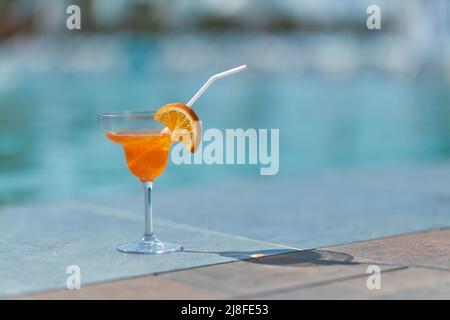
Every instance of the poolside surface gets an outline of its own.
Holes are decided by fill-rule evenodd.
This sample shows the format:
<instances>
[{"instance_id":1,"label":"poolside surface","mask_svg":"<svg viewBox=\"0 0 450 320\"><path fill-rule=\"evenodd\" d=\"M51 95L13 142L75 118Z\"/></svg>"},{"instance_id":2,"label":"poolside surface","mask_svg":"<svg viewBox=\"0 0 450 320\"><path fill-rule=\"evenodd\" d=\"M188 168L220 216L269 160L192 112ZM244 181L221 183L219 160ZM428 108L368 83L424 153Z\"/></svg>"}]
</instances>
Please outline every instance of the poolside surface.
<instances>
[{"instance_id":1,"label":"poolside surface","mask_svg":"<svg viewBox=\"0 0 450 320\"><path fill-rule=\"evenodd\" d=\"M367 264L379 263L390 282L406 285L403 277L420 280L420 286L440 289L433 293L438 297L448 296L450 259L449 232L443 228L450 226L450 163L437 166L367 171L352 171L273 181L261 180L245 181L235 185L217 185L180 191L175 195L168 190L160 190L155 196L155 230L162 240L182 243L187 251L163 256L138 256L119 253L114 249L118 243L137 239L142 231L142 195L116 196L105 199L96 198L68 201L57 204L3 208L0 214L1 241L0 246L0 296L9 297L65 288L68 275L65 270L71 265L80 266L83 290L69 293L65 290L37 297L108 297L137 298L140 291L143 298L224 297L260 298L323 297L341 296L338 292L346 292L348 297L355 297L354 287L365 281ZM421 231L431 229L441 230L431 232L365 242L370 239ZM395 288L384 292L384 297L396 296ZM372 297L365 286L366 293L359 297ZM407 288L399 293L409 297ZM129 292L137 286L136 294ZM364 242L338 246L357 241ZM150 288L160 288L152 293ZM143 278L124 280L138 276Z\"/></svg>"},{"instance_id":2,"label":"poolside surface","mask_svg":"<svg viewBox=\"0 0 450 320\"><path fill-rule=\"evenodd\" d=\"M159 275L152 275L94 285L83 287L79 290L58 290L39 294L19 297L25 299L450 299L450 229L445 229L374 240L314 250L299 251L285 254L266 256L242 261L177 271ZM380 266L380 289L367 289L368 267L375 265Z\"/></svg>"}]
</instances>

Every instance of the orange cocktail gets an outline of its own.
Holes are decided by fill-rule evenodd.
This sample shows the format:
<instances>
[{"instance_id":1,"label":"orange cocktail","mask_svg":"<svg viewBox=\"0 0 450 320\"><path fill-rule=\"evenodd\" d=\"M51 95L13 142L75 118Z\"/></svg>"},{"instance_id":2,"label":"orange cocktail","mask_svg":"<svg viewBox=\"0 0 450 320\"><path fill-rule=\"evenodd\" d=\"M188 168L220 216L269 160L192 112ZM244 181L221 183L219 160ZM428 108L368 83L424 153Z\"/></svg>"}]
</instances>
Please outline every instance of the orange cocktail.
<instances>
[{"instance_id":1,"label":"orange cocktail","mask_svg":"<svg viewBox=\"0 0 450 320\"><path fill-rule=\"evenodd\" d=\"M106 137L110 140L121 145L125 153L126 162L129 169L143 184L145 195L144 235L140 240L122 244L117 247L120 252L145 254L159 254L179 251L183 249L181 245L162 242L153 234L152 213L152 190L155 179L161 175L165 169L168 161L171 143L181 141L190 152L194 153L200 143L201 129L198 117L190 107L179 103L171 103L153 112L146 111L138 112L125 112L103 113L98 115L100 127L104 130Z\"/></svg>"},{"instance_id":2,"label":"orange cocktail","mask_svg":"<svg viewBox=\"0 0 450 320\"><path fill-rule=\"evenodd\" d=\"M128 167L133 174L140 179L143 185L145 194L145 214L144 235L140 240L122 244L117 247L120 252L143 254L159 254L184 250L179 244L162 243L153 233L152 214L152 192L154 179L163 173L167 163L171 142L176 141L182 142L190 153L195 153L201 141L201 125L198 117L191 107L195 102L215 80L231 75L246 69L246 64L238 67L213 75L189 101L186 105L181 103L170 103L160 108L155 112L144 111L138 112L115 112L98 114L99 125L111 141L121 144L124 150Z\"/></svg>"},{"instance_id":3,"label":"orange cocktail","mask_svg":"<svg viewBox=\"0 0 450 320\"><path fill-rule=\"evenodd\" d=\"M170 136L166 134L162 134L160 130L138 130L134 131L107 132L106 135L111 141L121 144L125 152L126 162L129 169L133 174L143 182L153 181L157 177L162 174L167 164L171 142L172 142Z\"/></svg>"}]
</instances>

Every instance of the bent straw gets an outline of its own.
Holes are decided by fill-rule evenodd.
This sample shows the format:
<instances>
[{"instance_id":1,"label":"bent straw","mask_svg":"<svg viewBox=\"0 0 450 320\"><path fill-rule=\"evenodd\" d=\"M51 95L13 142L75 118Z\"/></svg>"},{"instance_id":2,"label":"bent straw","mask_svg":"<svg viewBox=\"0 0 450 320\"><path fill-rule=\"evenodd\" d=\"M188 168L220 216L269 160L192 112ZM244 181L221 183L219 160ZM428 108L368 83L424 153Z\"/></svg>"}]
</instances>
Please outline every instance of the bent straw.
<instances>
[{"instance_id":1,"label":"bent straw","mask_svg":"<svg viewBox=\"0 0 450 320\"><path fill-rule=\"evenodd\" d=\"M190 107L197 101L200 97L208 88L212 83L218 79L231 75L244 70L247 69L247 65L241 65L241 66L233 68L223 72L219 73L216 74L210 77L207 81L197 92L189 101L186 105ZM165 127L161 132L161 134L167 134L171 132L170 128Z\"/></svg>"},{"instance_id":2,"label":"bent straw","mask_svg":"<svg viewBox=\"0 0 450 320\"><path fill-rule=\"evenodd\" d=\"M216 74L210 77L207 81L198 91L189 101L186 105L190 107L194 104L213 82L219 79L236 73L244 70L247 69L247 65L241 65L241 66L233 68L229 70L219 73Z\"/></svg>"}]
</instances>

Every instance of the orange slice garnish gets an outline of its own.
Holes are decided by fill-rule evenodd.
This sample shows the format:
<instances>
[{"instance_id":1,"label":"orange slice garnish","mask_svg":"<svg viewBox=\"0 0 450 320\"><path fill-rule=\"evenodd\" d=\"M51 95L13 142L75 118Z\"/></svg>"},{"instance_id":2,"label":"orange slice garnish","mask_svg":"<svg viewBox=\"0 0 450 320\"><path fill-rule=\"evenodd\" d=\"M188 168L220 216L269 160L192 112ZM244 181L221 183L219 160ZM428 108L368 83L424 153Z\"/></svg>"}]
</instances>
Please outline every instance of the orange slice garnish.
<instances>
[{"instance_id":1,"label":"orange slice garnish","mask_svg":"<svg viewBox=\"0 0 450 320\"><path fill-rule=\"evenodd\" d=\"M172 103L164 106L157 110L153 118L165 125L170 131L170 132L166 129L163 130L164 133L168 133L170 134L172 141L179 141L185 144L186 148L193 153L196 151L201 141L201 125L198 117L193 110L193 109L181 103Z\"/></svg>"}]
</instances>

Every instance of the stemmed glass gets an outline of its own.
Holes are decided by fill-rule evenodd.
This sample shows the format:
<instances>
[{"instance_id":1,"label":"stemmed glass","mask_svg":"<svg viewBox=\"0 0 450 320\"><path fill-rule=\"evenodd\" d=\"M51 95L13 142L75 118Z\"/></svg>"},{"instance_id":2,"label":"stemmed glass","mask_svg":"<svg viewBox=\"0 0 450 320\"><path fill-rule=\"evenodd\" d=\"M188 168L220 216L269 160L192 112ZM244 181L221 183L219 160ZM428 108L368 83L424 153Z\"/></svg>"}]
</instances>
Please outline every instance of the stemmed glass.
<instances>
[{"instance_id":1,"label":"stemmed glass","mask_svg":"<svg viewBox=\"0 0 450 320\"><path fill-rule=\"evenodd\" d=\"M145 196L145 206L144 233L142 238L137 241L121 244L116 248L121 252L141 254L160 254L184 250L181 245L161 242L155 235L153 231L152 214L152 193L154 180L164 171L168 160L171 142L170 137L164 133L164 126L154 119L154 112L150 111L144 111L142 112L124 112L104 113L98 114L99 125L109 139L114 142L121 144L124 150L127 164L129 169L141 182L144 188Z\"/></svg>"}]
</instances>

